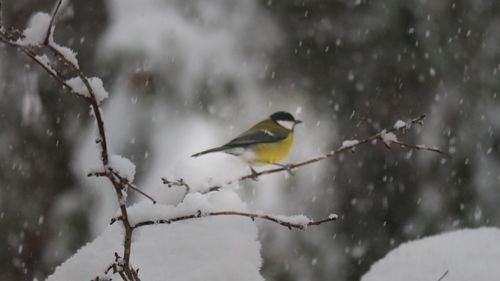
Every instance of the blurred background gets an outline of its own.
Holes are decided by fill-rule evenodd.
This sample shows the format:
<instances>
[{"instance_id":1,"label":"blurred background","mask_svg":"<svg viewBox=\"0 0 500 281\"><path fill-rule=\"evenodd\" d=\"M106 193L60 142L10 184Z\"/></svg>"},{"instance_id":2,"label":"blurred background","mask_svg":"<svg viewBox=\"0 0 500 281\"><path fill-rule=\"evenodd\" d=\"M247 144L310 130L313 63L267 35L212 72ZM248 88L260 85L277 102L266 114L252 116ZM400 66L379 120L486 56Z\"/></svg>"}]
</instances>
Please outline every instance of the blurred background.
<instances>
[{"instance_id":1,"label":"blurred background","mask_svg":"<svg viewBox=\"0 0 500 281\"><path fill-rule=\"evenodd\" d=\"M397 122L427 113L426 126L408 131L401 139L409 143L435 145L452 154L452 160L430 152L411 152L394 147L390 151L380 144L361 147L353 154L347 154L299 169L293 177L281 173L243 184L239 192L251 209L286 215L303 214L319 219L333 212L342 216L338 222L302 231L289 231L271 223L259 223L263 261L262 275L268 280L358 280L374 262L405 241L454 229L484 226L500 226L500 109L497 93L500 89L500 2L492 0L465 1L395 0L266 1L224 0L115 0L68 1L61 9L55 34L56 42L74 49L85 74L102 77L111 97L102 105L112 152L129 157L137 166L137 184L164 202L175 204L179 199L175 191L165 193L159 177L175 178L179 164L196 152L224 142L274 111L287 110L306 123L297 129L296 142L287 162L301 161L339 146L344 139L362 138ZM104 182L86 178L86 172L96 161L94 125L86 105L56 84L46 73L12 48L0 44L0 280L43 280L56 266L104 229L116 210L114 193ZM3 25L23 29L34 11L51 11L55 1L2 1ZM130 203L143 199L131 196Z\"/></svg>"}]
</instances>

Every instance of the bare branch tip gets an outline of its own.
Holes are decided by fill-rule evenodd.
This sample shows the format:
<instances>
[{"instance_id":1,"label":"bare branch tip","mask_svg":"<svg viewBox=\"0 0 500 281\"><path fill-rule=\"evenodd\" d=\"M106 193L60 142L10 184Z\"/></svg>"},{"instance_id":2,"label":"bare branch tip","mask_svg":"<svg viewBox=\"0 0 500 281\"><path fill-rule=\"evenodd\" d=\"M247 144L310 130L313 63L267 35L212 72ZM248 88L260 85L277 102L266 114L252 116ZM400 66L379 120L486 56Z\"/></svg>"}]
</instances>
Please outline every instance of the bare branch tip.
<instances>
[{"instance_id":1,"label":"bare branch tip","mask_svg":"<svg viewBox=\"0 0 500 281\"><path fill-rule=\"evenodd\" d=\"M59 9L62 3L62 0L58 0L58 1L53 11L53 12L49 25L47 29L46 35L43 44L45 45L49 45L50 38L52 35L54 24L55 19Z\"/></svg>"}]
</instances>

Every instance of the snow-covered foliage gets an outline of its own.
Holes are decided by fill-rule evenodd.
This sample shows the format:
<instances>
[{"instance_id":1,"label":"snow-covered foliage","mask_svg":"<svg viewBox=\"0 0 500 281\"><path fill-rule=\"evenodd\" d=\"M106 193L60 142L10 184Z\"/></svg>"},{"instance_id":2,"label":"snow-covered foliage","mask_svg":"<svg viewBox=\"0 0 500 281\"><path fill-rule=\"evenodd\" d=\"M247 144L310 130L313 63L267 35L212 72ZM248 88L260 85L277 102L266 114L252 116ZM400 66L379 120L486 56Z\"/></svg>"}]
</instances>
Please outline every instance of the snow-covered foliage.
<instances>
[{"instance_id":1,"label":"snow-covered foliage","mask_svg":"<svg viewBox=\"0 0 500 281\"><path fill-rule=\"evenodd\" d=\"M476 229L465 229L441 234L402 244L373 265L368 273L364 275L361 281L396 281L405 280L410 281L433 280L442 280L465 281L475 280L488 281L497 281L500 276L500 251L497 246L500 242L500 230L496 228L489 228L485 227Z\"/></svg>"}]
</instances>

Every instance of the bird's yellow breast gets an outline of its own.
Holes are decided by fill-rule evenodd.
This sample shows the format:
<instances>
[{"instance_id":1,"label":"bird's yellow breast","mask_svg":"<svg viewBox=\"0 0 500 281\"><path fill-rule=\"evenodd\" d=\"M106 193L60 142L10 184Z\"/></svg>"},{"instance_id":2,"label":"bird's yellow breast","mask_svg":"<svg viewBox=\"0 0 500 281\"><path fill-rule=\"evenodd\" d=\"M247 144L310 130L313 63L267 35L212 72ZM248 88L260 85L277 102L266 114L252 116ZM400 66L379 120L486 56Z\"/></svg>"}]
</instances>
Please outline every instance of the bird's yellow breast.
<instances>
[{"instance_id":1,"label":"bird's yellow breast","mask_svg":"<svg viewBox=\"0 0 500 281\"><path fill-rule=\"evenodd\" d=\"M277 162L281 160L287 156L293 143L293 133L289 131L287 138L281 141L272 143L265 143L255 144L251 146L255 157L252 162L253 165L263 165Z\"/></svg>"}]
</instances>

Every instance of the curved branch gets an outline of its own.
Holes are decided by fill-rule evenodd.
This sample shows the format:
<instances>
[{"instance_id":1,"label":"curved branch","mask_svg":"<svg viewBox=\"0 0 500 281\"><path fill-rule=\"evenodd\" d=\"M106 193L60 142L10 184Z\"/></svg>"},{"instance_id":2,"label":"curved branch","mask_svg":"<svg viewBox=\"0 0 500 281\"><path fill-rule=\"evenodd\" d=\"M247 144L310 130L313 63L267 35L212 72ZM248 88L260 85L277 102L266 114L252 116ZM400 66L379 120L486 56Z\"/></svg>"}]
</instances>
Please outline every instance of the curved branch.
<instances>
[{"instance_id":1,"label":"curved branch","mask_svg":"<svg viewBox=\"0 0 500 281\"><path fill-rule=\"evenodd\" d=\"M108 178L114 187L118 202L124 228L124 248L123 261L124 273L126 276L126 280L139 280L139 278L130 265L131 244L132 240L131 238L133 230L128 219L128 214L125 202L125 198L124 189L127 185L138 191L138 189L119 175L114 175L110 172L107 139L102 115L93 89L88 79L78 66L62 54L57 48L53 46L51 37L54 29L54 23L62 1L63 0L59 0L54 9L43 43L35 47L45 47L54 54L54 56L81 79L90 95L88 96L77 95L82 97L89 104L96 119L99 135L98 142L101 148L101 160L105 171L104 175ZM0 41L19 49L38 64L54 78L59 83L64 87L67 87L70 91L75 92L75 90L67 84L64 76L59 72L54 70L51 65L40 60L34 51L29 47L20 45L16 43L16 38L22 37L21 33L16 30L11 33L0 26Z\"/></svg>"},{"instance_id":2,"label":"curved branch","mask_svg":"<svg viewBox=\"0 0 500 281\"><path fill-rule=\"evenodd\" d=\"M344 144L338 148L329 152L304 161L286 165L282 167L269 169L245 175L233 180L227 181L224 185L229 185L249 179L255 180L260 176L272 174L285 171L289 172L293 169L321 161L332 157L347 151L354 151L357 147L375 140L383 140L383 136L389 133L405 130L411 128L412 125L418 124L422 125L426 116L424 114L409 121L402 126L395 126L383 130L364 139L344 142ZM391 142L395 143L402 147L420 150L425 150L438 153L448 157L452 157L449 154L437 148L429 147L421 145L412 145L397 141L398 140L391 140ZM162 178L163 183L169 186L176 186L185 187L189 193L190 186L182 179L171 181L165 178ZM221 189L222 185L215 185L210 187L202 193L217 191Z\"/></svg>"},{"instance_id":3,"label":"curved branch","mask_svg":"<svg viewBox=\"0 0 500 281\"><path fill-rule=\"evenodd\" d=\"M106 168L109 163L109 155L108 150L107 139L104 126L104 123L94 91L87 77L83 73L79 67L69 60L58 50L49 43L45 45L53 54L67 66L81 79L85 86L90 96L89 102L95 117L98 129L99 134L99 138L97 141L101 148L101 156L103 164Z\"/></svg>"},{"instance_id":4,"label":"curved branch","mask_svg":"<svg viewBox=\"0 0 500 281\"><path fill-rule=\"evenodd\" d=\"M407 126L397 128L395 127L388 128L366 138L362 140L358 141L354 141L347 145L343 145L337 149L331 151L325 154L312 158L308 160L288 165L281 167L262 171L240 177L237 181L242 181L248 179L254 179L259 176L271 174L284 171L289 171L292 169L300 167L321 161L327 159L344 152L348 151L352 151L359 146L370 142L377 139L381 139L382 135L388 133L398 131L402 131L408 128L412 125L417 124L422 124L426 116L424 114L420 116L409 121Z\"/></svg>"},{"instance_id":5,"label":"curved branch","mask_svg":"<svg viewBox=\"0 0 500 281\"><path fill-rule=\"evenodd\" d=\"M200 218L214 216L242 216L251 218L253 220L257 219L261 219L273 222L286 227L290 229L299 229L303 230L309 226L314 226L333 221L337 221L338 216L334 214L331 215L327 218L320 220L314 221L310 221L303 223L299 223L291 221L287 221L286 218L263 214L253 213L234 211L226 211L208 212L204 213L199 211L194 214L176 217L167 219L153 220L143 221L135 224L131 227L134 229L141 227L150 225L163 224L169 224L180 221ZM116 218L110 223L113 223L117 220L121 220L121 218Z\"/></svg>"},{"instance_id":6,"label":"curved branch","mask_svg":"<svg viewBox=\"0 0 500 281\"><path fill-rule=\"evenodd\" d=\"M49 40L52 34L52 28L54 24L55 18L58 12L62 2L62 0L59 0L54 9L49 25L47 29L46 34L44 41L44 44L47 45L49 44Z\"/></svg>"}]
</instances>

